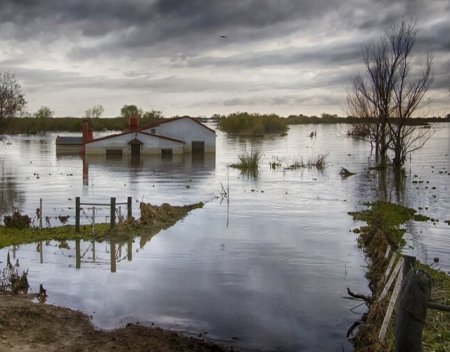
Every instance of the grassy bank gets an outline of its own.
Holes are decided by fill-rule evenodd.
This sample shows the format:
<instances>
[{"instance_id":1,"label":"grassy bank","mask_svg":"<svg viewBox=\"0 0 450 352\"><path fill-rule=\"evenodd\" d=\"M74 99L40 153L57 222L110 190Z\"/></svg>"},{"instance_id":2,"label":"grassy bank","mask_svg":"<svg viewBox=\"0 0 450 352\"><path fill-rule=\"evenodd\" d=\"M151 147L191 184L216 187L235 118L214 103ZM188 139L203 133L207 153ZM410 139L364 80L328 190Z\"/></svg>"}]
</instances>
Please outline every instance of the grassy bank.
<instances>
[{"instance_id":1,"label":"grassy bank","mask_svg":"<svg viewBox=\"0 0 450 352\"><path fill-rule=\"evenodd\" d=\"M2 226L0 226L0 248L12 245L17 245L37 242L41 241L60 240L60 241L81 239L101 241L108 240L118 242L126 242L133 239L138 236L141 238L141 246L146 243L149 239L160 231L173 225L188 214L191 210L203 207L202 202L183 206L172 206L168 204L164 204L157 206L141 203L141 218L137 220L124 221L120 222L111 231L109 224L101 223L94 226L88 225L80 226L80 232L75 232L75 226L71 225L41 229L30 227L20 229Z\"/></svg>"},{"instance_id":2,"label":"grassy bank","mask_svg":"<svg viewBox=\"0 0 450 352\"><path fill-rule=\"evenodd\" d=\"M384 343L379 342L378 336L387 306L388 299L377 301L384 287L384 275L388 262L384 255L388 246L397 251L405 244L404 238L405 230L403 226L407 221L427 221L428 218L417 214L414 210L390 203L379 201L368 205L369 209L359 212L350 213L355 220L363 221L367 224L354 231L359 234L358 243L364 252L368 260L368 267L366 275L372 295L368 303L368 310L362 319L357 334L352 338L356 351L394 351L395 316L392 319L388 330L387 339ZM423 338L423 346L425 352L437 351L442 352L450 350L450 314L429 309L427 315ZM416 267L431 274L433 288L431 298L437 303L450 305L450 277L436 268L420 263Z\"/></svg>"}]
</instances>

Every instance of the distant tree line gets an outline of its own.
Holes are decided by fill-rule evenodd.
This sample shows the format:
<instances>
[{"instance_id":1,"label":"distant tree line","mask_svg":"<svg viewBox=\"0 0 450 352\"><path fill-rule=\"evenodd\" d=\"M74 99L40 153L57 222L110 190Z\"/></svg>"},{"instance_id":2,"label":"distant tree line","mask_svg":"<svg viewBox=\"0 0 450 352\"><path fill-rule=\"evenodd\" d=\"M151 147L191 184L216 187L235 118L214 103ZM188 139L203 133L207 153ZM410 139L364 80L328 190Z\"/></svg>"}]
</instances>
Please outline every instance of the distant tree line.
<instances>
[{"instance_id":1,"label":"distant tree line","mask_svg":"<svg viewBox=\"0 0 450 352\"><path fill-rule=\"evenodd\" d=\"M376 122L376 118L339 117L334 115L322 114L322 116L291 115L287 117L282 117L274 114L268 115L248 113L235 113L228 115L215 115L209 118L201 117L193 117L201 122L210 122L217 123L217 128L228 133L250 136L260 136L273 133L282 134L287 132L289 125L304 124L334 124L339 123L348 124L352 126L349 130L349 134L363 138L367 138L367 131L365 126ZM81 132L81 119L77 117L54 117L53 111L41 110L31 116L9 119L2 123L0 133L15 134L36 134L48 132ZM128 128L128 118L121 116L113 118L90 117L90 122L94 131L119 131ZM157 111L143 113L140 119L140 126L147 126L162 120L162 114ZM411 126L422 125L438 122L450 122L450 116L445 117L421 118L412 119L408 122Z\"/></svg>"},{"instance_id":2,"label":"distant tree line","mask_svg":"<svg viewBox=\"0 0 450 352\"><path fill-rule=\"evenodd\" d=\"M210 118L196 117L201 122L215 122L220 130L229 133L250 136L262 136L266 134L286 134L289 125L298 124L320 124L345 123L354 125L349 131L349 135L367 138L375 148L375 154L384 163L387 157L388 151L392 151L394 163L401 166L407 155L422 145L429 135L427 131L417 134L414 126L438 122L450 122L450 113L444 118L412 118L413 113L421 106L422 99L431 84L431 58L427 60L423 73L414 80L408 80L409 66L409 56L415 40L415 32L412 25L403 21L400 29L390 28L380 42L367 45L364 49L364 60L367 70L366 76L360 75L353 82L353 89L347 98L349 117L340 117L335 114L322 113L321 116L291 115L285 118L275 114L265 114L238 112L227 115L214 115ZM55 117L54 112L47 106L42 106L33 115L25 111L26 101L20 85L12 73L0 73L0 133L19 134L35 134L53 131L81 132L81 120L77 117ZM88 118L94 131L120 130L127 129L130 115L138 117L142 126L150 125L164 118L159 110L144 111L135 105L125 105L121 108L119 117L111 118L102 118L104 111L103 105L95 105L85 111L84 117Z\"/></svg>"}]
</instances>

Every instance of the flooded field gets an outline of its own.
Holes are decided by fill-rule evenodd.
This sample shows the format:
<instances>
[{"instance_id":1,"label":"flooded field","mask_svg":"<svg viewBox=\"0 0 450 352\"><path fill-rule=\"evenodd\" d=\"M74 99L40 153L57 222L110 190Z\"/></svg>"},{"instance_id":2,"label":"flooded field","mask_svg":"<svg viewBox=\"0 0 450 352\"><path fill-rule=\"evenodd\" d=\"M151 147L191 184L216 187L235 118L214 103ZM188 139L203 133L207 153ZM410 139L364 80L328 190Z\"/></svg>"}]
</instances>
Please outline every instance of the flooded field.
<instances>
[{"instance_id":1,"label":"flooded field","mask_svg":"<svg viewBox=\"0 0 450 352\"><path fill-rule=\"evenodd\" d=\"M110 160L55 153L55 136L10 136L0 143L0 210L2 218L15 207L33 218L42 198L44 215L52 227L60 225L58 215L70 215L69 223L74 223L75 196L81 197L82 202L108 203L111 196L123 203L129 195L133 198L133 213L138 217L139 201L156 204L167 203L177 205L205 202L204 208L194 210L174 226L149 239L137 233L134 241L127 243L68 241L63 243L54 241L34 244L0 249L0 261L4 263L8 252L29 272L30 286L36 291L42 282L48 292L48 302L81 310L91 316L94 325L107 329L138 321L143 324L152 324L230 344L242 350L299 351L350 351L351 347L344 337L350 325L359 318L365 307L344 298L348 286L355 292L368 293L364 276L365 261L356 244L356 235L350 231L356 226L347 212L363 208L363 203L380 196L416 209L435 220L407 225L408 241L405 251L428 263L439 256L441 269L450 270L450 249L449 226L445 221L450 219L450 125L438 125L434 138L405 165L406 177L399 185L391 176L368 170L371 163L368 143L346 137L346 125L320 125L292 126L287 135L257 139L233 138L217 131L217 154L194 160L189 157L170 160L146 159L137 163L127 159ZM249 178L229 167L245 149L262 152L263 156L257 178ZM307 168L288 170L283 168L319 154L326 154L327 167L322 171ZM109 208L98 206L95 211L97 222L108 222ZM93 207L84 207L81 221L86 224L92 221ZM342 166L357 174L344 179L338 174ZM282 166L272 170L268 164L278 161ZM223 189L229 189L229 197L223 197ZM315 138L308 137L313 129L317 132Z\"/></svg>"}]
</instances>

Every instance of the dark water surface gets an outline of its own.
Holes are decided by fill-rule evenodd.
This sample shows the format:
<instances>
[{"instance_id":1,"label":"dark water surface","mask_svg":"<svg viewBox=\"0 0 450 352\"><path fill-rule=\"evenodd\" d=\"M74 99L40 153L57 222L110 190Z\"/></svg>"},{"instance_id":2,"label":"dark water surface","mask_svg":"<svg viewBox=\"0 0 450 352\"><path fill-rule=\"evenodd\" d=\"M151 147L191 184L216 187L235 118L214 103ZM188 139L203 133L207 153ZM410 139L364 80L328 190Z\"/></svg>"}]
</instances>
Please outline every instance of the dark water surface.
<instances>
[{"instance_id":1,"label":"dark water surface","mask_svg":"<svg viewBox=\"0 0 450 352\"><path fill-rule=\"evenodd\" d=\"M42 282L49 293L48 302L78 309L92 316L93 323L102 328L111 328L138 321L227 342L241 349L280 351L347 351L352 349L345 337L346 331L365 309L356 302L345 299L347 286L357 292L368 293L364 276L364 259L356 245L356 235L349 231L357 226L347 213L364 207L362 203L374 199L381 194L387 199L415 208L440 221L407 224L408 242L405 251L429 263L438 255L442 269L450 271L450 228L444 221L450 219L450 156L450 125L438 125L433 139L406 164L406 179L396 189L395 178L368 171L370 146L365 142L347 138L345 125L292 126L287 135L254 140L231 138L217 131L217 155L199 160L183 158L166 161L147 159L137 165L128 160L106 160L102 158L89 158L83 163L79 156L55 154L55 134L43 137L14 136L0 142L0 209L2 217L15 206L33 217L42 197L45 217L49 215L51 226L60 225L57 215L71 215L69 222L73 223L75 197L80 196L83 202L109 202L109 197L117 197L118 203L132 195L135 215L139 216L137 201L179 205L203 201L205 206L192 212L180 222L150 239L139 236L131 243L51 242L43 243L43 251L35 244L0 249L0 260L4 263L8 251L18 259L23 269L29 268L30 285L35 291ZM242 176L239 171L228 167L244 149L264 153L257 179ZM268 163L278 159L284 167L319 154L327 154L327 167L322 171L311 169L286 170L270 168ZM107 222L108 208L96 207L96 221ZM341 166L357 173L344 180L338 175ZM92 210L85 207L82 222L91 222ZM222 186L230 190L229 202L221 197ZM307 137L312 130L318 131L315 139Z\"/></svg>"}]
</instances>

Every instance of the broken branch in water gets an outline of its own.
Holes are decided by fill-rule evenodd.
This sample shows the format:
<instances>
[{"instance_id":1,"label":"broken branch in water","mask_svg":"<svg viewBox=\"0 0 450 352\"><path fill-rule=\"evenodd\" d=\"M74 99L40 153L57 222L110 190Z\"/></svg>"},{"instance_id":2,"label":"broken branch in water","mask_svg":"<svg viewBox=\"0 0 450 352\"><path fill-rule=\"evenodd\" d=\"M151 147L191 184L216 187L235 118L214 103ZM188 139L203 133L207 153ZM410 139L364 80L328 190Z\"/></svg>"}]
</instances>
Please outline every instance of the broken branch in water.
<instances>
[{"instance_id":1,"label":"broken branch in water","mask_svg":"<svg viewBox=\"0 0 450 352\"><path fill-rule=\"evenodd\" d=\"M348 287L347 289L348 295L356 299L360 299L364 301L369 304L371 304L373 302L373 298L372 297L360 294L353 293Z\"/></svg>"}]
</instances>

